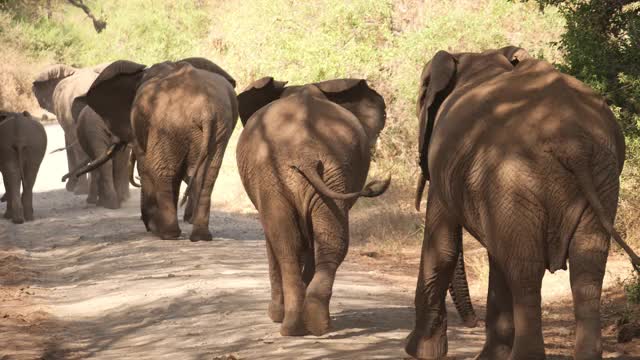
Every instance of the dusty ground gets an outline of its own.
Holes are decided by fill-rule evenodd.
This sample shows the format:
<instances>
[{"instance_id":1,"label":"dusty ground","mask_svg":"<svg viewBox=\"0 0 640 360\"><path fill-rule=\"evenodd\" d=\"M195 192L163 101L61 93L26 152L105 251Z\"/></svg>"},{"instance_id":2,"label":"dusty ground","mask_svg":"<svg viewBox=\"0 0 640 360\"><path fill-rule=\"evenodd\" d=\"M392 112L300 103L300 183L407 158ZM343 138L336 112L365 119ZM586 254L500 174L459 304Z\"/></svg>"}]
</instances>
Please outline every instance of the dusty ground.
<instances>
[{"instance_id":1,"label":"dusty ground","mask_svg":"<svg viewBox=\"0 0 640 360\"><path fill-rule=\"evenodd\" d=\"M283 338L278 333L279 327L266 317L269 289L263 236L253 208L244 195L235 170L234 149L230 148L214 194L211 228L215 237L214 242L162 241L148 235L139 219L136 190L122 210L105 210L86 205L84 196L75 196L65 191L59 179L66 170L64 153L46 155L36 186L36 221L19 227L0 220L0 359L235 359L404 359L403 342L413 323L412 303L418 255L408 254L401 265L361 255L361 251L354 249L338 272L332 305L334 331L324 337ZM545 278L545 319L548 353L554 359L567 359L574 336L567 272ZM455 314L450 314L450 354L464 360L476 355L483 341L483 329L462 329ZM638 340L624 347L615 344L613 331L606 330L606 358L638 359ZM624 258L614 257L610 263L606 286L616 289L616 279L629 270ZM479 312L483 313L484 286L479 280L471 289ZM56 126L48 126L49 148L61 146L62 134ZM188 233L189 227L185 225L182 232ZM620 296L617 289L612 296Z\"/></svg>"}]
</instances>

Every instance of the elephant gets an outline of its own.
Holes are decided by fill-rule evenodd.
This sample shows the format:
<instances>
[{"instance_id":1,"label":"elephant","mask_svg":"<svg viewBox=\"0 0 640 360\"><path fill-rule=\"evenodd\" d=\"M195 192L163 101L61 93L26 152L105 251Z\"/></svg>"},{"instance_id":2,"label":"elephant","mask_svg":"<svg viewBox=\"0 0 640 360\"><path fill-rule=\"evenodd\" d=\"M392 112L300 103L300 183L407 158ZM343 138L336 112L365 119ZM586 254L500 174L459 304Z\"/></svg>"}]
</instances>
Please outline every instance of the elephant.
<instances>
[{"instance_id":1,"label":"elephant","mask_svg":"<svg viewBox=\"0 0 640 360\"><path fill-rule=\"evenodd\" d=\"M86 202L112 209L119 209L122 203L129 198L129 176L127 171L131 149L127 147L123 147L114 155L113 159L106 162L97 169L91 172L89 195ZM80 146L89 157L78 163L77 171L91 161L96 159L114 142L118 141L108 129L100 116L89 106L78 105L73 107L81 111L74 118L78 120L75 129L77 141L74 146ZM68 177L63 177L64 182Z\"/></svg>"},{"instance_id":2,"label":"elephant","mask_svg":"<svg viewBox=\"0 0 640 360\"><path fill-rule=\"evenodd\" d=\"M254 82L238 96L240 118L244 127L237 144L236 159L243 186L257 210L265 234L271 289L271 300L268 310L269 317L275 322L281 322L280 334L287 336L299 336L309 333L318 336L328 332L330 327L329 304L336 272L347 253L349 240L348 212L360 196L375 197L384 193L390 183L390 178L365 184L370 162L370 152L385 124L385 100L362 79L338 79L300 86L285 87L286 83L265 77Z\"/></svg>"},{"instance_id":3,"label":"elephant","mask_svg":"<svg viewBox=\"0 0 640 360\"><path fill-rule=\"evenodd\" d=\"M177 209L180 185L184 178L189 180L186 192L190 203L185 212L185 220L194 225L189 238L193 241L212 241L209 223L212 190L221 166L227 144L237 121L238 109L235 90L235 80L219 66L204 58L189 58L180 61L159 63L148 68L144 65L124 60L119 60L107 66L91 85L85 96L77 98L76 102L84 102L100 115L116 140L94 161L74 174L74 176L95 169L116 154L119 150L131 142L141 180L141 216L146 229L163 239L176 239L182 234L177 219Z\"/></svg>"},{"instance_id":4,"label":"elephant","mask_svg":"<svg viewBox=\"0 0 640 360\"><path fill-rule=\"evenodd\" d=\"M611 236L626 250L637 269L640 260L613 228L619 189L619 177L625 160L625 146L623 134L605 100L577 79L559 72L547 62L533 58L522 48L510 46L480 53L451 53L439 50L425 66L420 79L418 101L420 176L416 193L416 206L420 202L425 184L429 181L425 232L415 299L416 322L405 347L408 354L418 359L443 359L447 353L447 319L444 298L461 250L462 227L487 249L490 267L484 347L476 359L545 359L545 352L541 324L541 286L544 273L566 268L569 260L576 326L575 359L602 359L600 297Z\"/></svg>"},{"instance_id":5,"label":"elephant","mask_svg":"<svg viewBox=\"0 0 640 360\"><path fill-rule=\"evenodd\" d=\"M44 109L56 115L58 121L64 132L68 166L69 171L78 167L81 162L88 157L80 147L74 146L77 142L75 127L78 119L73 116L79 114L79 110L72 109L73 102L76 97L85 93L104 67L104 65L98 65L94 67L80 69L62 64L55 64L45 69L38 75L33 83L32 90L40 106ZM66 185L67 191L73 191L77 194L87 194L89 190L89 180L86 175L76 178L70 178Z\"/></svg>"},{"instance_id":6,"label":"elephant","mask_svg":"<svg viewBox=\"0 0 640 360\"><path fill-rule=\"evenodd\" d=\"M44 157L47 144L47 136L42 124L25 111L21 113L0 112L0 167L6 192L1 201L7 201L7 206L4 218L11 219L13 223L20 224L34 219L32 192L40 165ZM19 193L22 185L22 195Z\"/></svg>"}]
</instances>

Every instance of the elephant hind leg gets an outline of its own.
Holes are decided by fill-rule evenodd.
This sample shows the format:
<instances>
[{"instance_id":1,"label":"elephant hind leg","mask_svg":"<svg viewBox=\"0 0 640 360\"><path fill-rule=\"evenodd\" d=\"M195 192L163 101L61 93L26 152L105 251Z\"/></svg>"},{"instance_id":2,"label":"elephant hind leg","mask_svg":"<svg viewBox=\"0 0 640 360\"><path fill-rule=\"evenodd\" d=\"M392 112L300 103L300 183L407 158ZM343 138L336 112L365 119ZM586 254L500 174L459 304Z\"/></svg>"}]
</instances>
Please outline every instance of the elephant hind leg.
<instances>
[{"instance_id":1,"label":"elephant hind leg","mask_svg":"<svg viewBox=\"0 0 640 360\"><path fill-rule=\"evenodd\" d=\"M515 327L514 329L512 294L508 286L507 281L502 271L494 260L489 257L490 269L487 302L486 327L486 338L484 346L481 353L474 359L479 360L507 360L511 354L514 338Z\"/></svg>"},{"instance_id":2,"label":"elephant hind leg","mask_svg":"<svg viewBox=\"0 0 640 360\"><path fill-rule=\"evenodd\" d=\"M453 277L459 251L462 245L462 229L459 223L449 216L440 197L434 187L430 187L429 191L425 227L425 232L422 247L421 261L415 298L416 320L414 329L408 337L405 349L408 354L416 358L439 359L444 357L448 351L447 328L447 315L445 305L446 292Z\"/></svg>"},{"instance_id":3,"label":"elephant hind leg","mask_svg":"<svg viewBox=\"0 0 640 360\"><path fill-rule=\"evenodd\" d=\"M579 223L569 248L570 277L576 323L575 359L581 360L602 359L601 325L600 320L600 305L602 285L609 248L609 236L591 210L587 209L584 213Z\"/></svg>"},{"instance_id":4,"label":"elephant hind leg","mask_svg":"<svg viewBox=\"0 0 640 360\"><path fill-rule=\"evenodd\" d=\"M33 190L40 164L40 162L36 162L37 156L30 152L33 150L27 150L24 157L30 160L24 160L23 169L24 178L22 180L22 186L23 190L22 197L22 201L24 212L25 221L34 221L33 198Z\"/></svg>"},{"instance_id":5,"label":"elephant hind leg","mask_svg":"<svg viewBox=\"0 0 640 360\"><path fill-rule=\"evenodd\" d=\"M513 308L514 340L510 359L521 359L542 360L546 358L542 330L541 295L542 280L546 269L544 261L538 261L535 254L528 254L532 256L526 259L510 256L505 265L501 266L512 294ZM514 244L518 241L504 242L499 244L509 243Z\"/></svg>"},{"instance_id":6,"label":"elephant hind leg","mask_svg":"<svg viewBox=\"0 0 640 360\"><path fill-rule=\"evenodd\" d=\"M307 287L304 308L304 318L306 327L314 336L321 336L330 330L330 302L332 294L332 290L337 270L346 256L348 248L348 210L343 203L330 201L313 210L312 217L313 250L307 252L311 258L307 261L310 267L305 277L313 276Z\"/></svg>"},{"instance_id":7,"label":"elephant hind leg","mask_svg":"<svg viewBox=\"0 0 640 360\"><path fill-rule=\"evenodd\" d=\"M284 320L284 302L282 278L279 263L272 249L271 242L267 239L266 245L269 265L269 273L271 288L271 301L268 310L268 314L272 321L280 323Z\"/></svg>"},{"instance_id":8,"label":"elephant hind leg","mask_svg":"<svg viewBox=\"0 0 640 360\"><path fill-rule=\"evenodd\" d=\"M89 204L98 204L98 170L95 170L91 172L90 177L89 192L86 201Z\"/></svg>"},{"instance_id":9,"label":"elephant hind leg","mask_svg":"<svg viewBox=\"0 0 640 360\"><path fill-rule=\"evenodd\" d=\"M211 195L222 164L224 153L228 138L227 138L215 144L215 152L211 158L206 160L203 164L203 168L197 170L199 179L191 179L197 183L193 186L191 195L198 196L198 201L193 203L198 206L193 209L193 213L192 217L193 223L193 230L190 238L192 241L203 240L212 240L212 235L209 229L210 212L211 204ZM206 170L206 176L200 176Z\"/></svg>"},{"instance_id":10,"label":"elephant hind leg","mask_svg":"<svg viewBox=\"0 0 640 360\"><path fill-rule=\"evenodd\" d=\"M305 287L302 278L300 263L303 250L302 237L295 212L292 206L277 200L272 197L260 202L260 217L271 252L270 261L270 274L272 281L272 292L275 296L275 303L279 302L279 291L278 284L280 279L282 288L281 292L284 304L284 314L280 331L283 336L301 336L306 334L302 314ZM281 277L278 279L278 270Z\"/></svg>"}]
</instances>

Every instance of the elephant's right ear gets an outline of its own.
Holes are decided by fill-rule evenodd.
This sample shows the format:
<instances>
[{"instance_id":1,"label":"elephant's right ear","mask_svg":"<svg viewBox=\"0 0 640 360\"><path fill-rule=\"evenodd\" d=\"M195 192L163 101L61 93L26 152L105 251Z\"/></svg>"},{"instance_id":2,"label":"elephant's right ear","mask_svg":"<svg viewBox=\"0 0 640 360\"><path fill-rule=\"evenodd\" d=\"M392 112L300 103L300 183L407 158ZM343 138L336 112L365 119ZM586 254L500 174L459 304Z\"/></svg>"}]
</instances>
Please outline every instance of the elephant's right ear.
<instances>
[{"instance_id":1,"label":"elephant's right ear","mask_svg":"<svg viewBox=\"0 0 640 360\"><path fill-rule=\"evenodd\" d=\"M77 69L63 64L57 64L49 67L40 73L33 82L32 90L40 106L50 112L55 114L53 103L53 94L58 83L64 79L76 73Z\"/></svg>"},{"instance_id":2,"label":"elephant's right ear","mask_svg":"<svg viewBox=\"0 0 640 360\"><path fill-rule=\"evenodd\" d=\"M130 113L134 99L144 73L145 65L123 60L115 62L104 68L100 74L94 81L88 91L85 98L88 105L97 113L101 116L111 131L117 136L128 141L131 137Z\"/></svg>"},{"instance_id":3,"label":"elephant's right ear","mask_svg":"<svg viewBox=\"0 0 640 360\"><path fill-rule=\"evenodd\" d=\"M427 152L434 123L437 113L441 104L451 91L453 87L457 64L456 60L452 55L445 51L438 51L430 62L426 64L421 75L419 92L417 102L417 114L419 122L419 147L420 165L422 172L426 179L430 179L428 168L428 159Z\"/></svg>"},{"instance_id":4,"label":"elephant's right ear","mask_svg":"<svg viewBox=\"0 0 640 360\"><path fill-rule=\"evenodd\" d=\"M280 97L284 91L287 82L277 81L272 77L263 77L249 85L244 91L237 96L239 108L239 113L243 126L247 124L246 123L253 114L261 108Z\"/></svg>"}]
</instances>

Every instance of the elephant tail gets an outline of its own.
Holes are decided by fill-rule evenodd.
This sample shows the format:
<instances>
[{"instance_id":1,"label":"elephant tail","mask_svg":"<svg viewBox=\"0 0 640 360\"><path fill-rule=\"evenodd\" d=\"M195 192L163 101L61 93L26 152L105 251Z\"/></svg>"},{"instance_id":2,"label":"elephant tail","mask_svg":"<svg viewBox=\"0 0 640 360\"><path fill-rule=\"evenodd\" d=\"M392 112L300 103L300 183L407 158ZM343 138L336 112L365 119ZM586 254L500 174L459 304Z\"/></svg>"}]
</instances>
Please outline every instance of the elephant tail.
<instances>
[{"instance_id":1,"label":"elephant tail","mask_svg":"<svg viewBox=\"0 0 640 360\"><path fill-rule=\"evenodd\" d=\"M129 180L130 184L136 187L140 188L141 186L140 184L135 181L134 174L134 169L136 161L136 157L134 151L131 151L130 154L129 159L128 170Z\"/></svg>"},{"instance_id":2,"label":"elephant tail","mask_svg":"<svg viewBox=\"0 0 640 360\"><path fill-rule=\"evenodd\" d=\"M328 197L339 200L351 200L360 197L376 197L383 194L389 186L391 181L391 176L389 176L383 180L374 180L366 184L361 191L349 193L343 193L332 190L323 180L317 170L321 162L317 161L316 165L312 168L305 168L297 166L292 166L290 167L302 174L309 183L321 194Z\"/></svg>"},{"instance_id":3,"label":"elephant tail","mask_svg":"<svg viewBox=\"0 0 640 360\"><path fill-rule=\"evenodd\" d=\"M449 291L455 306L466 327L473 328L477 326L478 320L474 310L469 291L465 268L463 251L461 249L458 255L458 260L454 272L453 280L450 284Z\"/></svg>"},{"instance_id":4,"label":"elephant tail","mask_svg":"<svg viewBox=\"0 0 640 360\"><path fill-rule=\"evenodd\" d=\"M607 217L606 212L598 196L597 191L590 173L587 169L575 169L574 172L579 186L592 209L600 221L602 225L609 234L625 251L629 255L632 265L636 271L640 272L640 258L621 237L614 227L612 220Z\"/></svg>"},{"instance_id":5,"label":"elephant tail","mask_svg":"<svg viewBox=\"0 0 640 360\"><path fill-rule=\"evenodd\" d=\"M180 202L180 206L183 207L186 203L189 196L195 196L194 209L198 207L199 194L201 191L204 184L204 180L206 179L206 167L204 166L208 156L208 151L210 144L212 133L212 127L211 122L207 121L203 123L202 136L202 144L199 156L196 162L196 165L194 173L191 177L184 194ZM198 184L199 188L192 190L194 183Z\"/></svg>"},{"instance_id":6,"label":"elephant tail","mask_svg":"<svg viewBox=\"0 0 640 360\"><path fill-rule=\"evenodd\" d=\"M420 205L422 198L425 186L428 179L426 175L425 175L421 170L420 175L416 189L415 202L415 207L417 211L420 211Z\"/></svg>"}]
</instances>

